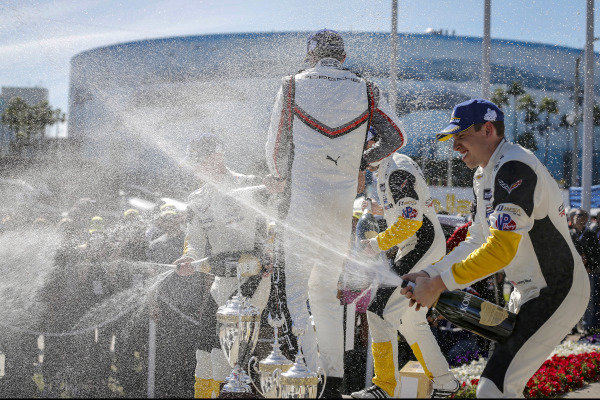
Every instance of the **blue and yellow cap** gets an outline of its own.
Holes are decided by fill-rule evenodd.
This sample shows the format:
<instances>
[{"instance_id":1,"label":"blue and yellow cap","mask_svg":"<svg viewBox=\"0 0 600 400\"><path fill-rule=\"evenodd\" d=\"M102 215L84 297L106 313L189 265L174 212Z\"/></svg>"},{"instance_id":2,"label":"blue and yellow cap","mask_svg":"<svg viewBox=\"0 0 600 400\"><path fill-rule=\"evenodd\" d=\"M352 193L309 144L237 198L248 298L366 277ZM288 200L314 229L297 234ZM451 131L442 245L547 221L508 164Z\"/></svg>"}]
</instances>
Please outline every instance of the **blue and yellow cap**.
<instances>
[{"instance_id":1,"label":"blue and yellow cap","mask_svg":"<svg viewBox=\"0 0 600 400\"><path fill-rule=\"evenodd\" d=\"M444 141L449 139L454 135L458 134L468 129L473 125L479 123L484 123L488 121L504 121L504 115L498 106L488 100L480 99L471 99L455 106L451 115L449 125L442 131L436 134L437 141Z\"/></svg>"}]
</instances>

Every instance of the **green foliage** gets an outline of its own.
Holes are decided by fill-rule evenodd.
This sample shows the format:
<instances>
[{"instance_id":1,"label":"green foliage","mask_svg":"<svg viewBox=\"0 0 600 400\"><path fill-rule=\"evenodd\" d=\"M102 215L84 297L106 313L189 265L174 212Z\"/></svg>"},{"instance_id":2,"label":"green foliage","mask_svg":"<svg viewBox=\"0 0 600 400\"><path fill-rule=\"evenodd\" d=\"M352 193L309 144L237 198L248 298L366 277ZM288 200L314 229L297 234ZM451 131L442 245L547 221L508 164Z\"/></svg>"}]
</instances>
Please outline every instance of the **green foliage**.
<instances>
[{"instance_id":1,"label":"green foliage","mask_svg":"<svg viewBox=\"0 0 600 400\"><path fill-rule=\"evenodd\" d=\"M455 398L476 398L476 391L477 387L476 385L472 385L472 386L461 387L457 393L450 397Z\"/></svg>"},{"instance_id":2,"label":"green foliage","mask_svg":"<svg viewBox=\"0 0 600 400\"><path fill-rule=\"evenodd\" d=\"M502 108L503 105L508 105L509 103L509 99L508 95L505 90L501 87L497 87L494 91L490 100L499 107Z\"/></svg>"},{"instance_id":3,"label":"green foliage","mask_svg":"<svg viewBox=\"0 0 600 400\"><path fill-rule=\"evenodd\" d=\"M559 110L558 107L558 103L556 99L548 97L544 97L540 102L538 108L540 112L546 112L547 116L551 114L558 114Z\"/></svg>"},{"instance_id":4,"label":"green foliage","mask_svg":"<svg viewBox=\"0 0 600 400\"><path fill-rule=\"evenodd\" d=\"M17 97L10 100L7 107L1 115L1 122L15 133L15 139L13 145L17 148L22 148L32 143L36 136L42 136L45 127L65 120L65 116L60 109L52 109L46 100L34 105L29 105L21 97Z\"/></svg>"},{"instance_id":5,"label":"green foliage","mask_svg":"<svg viewBox=\"0 0 600 400\"><path fill-rule=\"evenodd\" d=\"M559 127L567 129L571 127L571 123L570 125L567 115L568 114L563 114L560 116L559 123Z\"/></svg>"},{"instance_id":6,"label":"green foliage","mask_svg":"<svg viewBox=\"0 0 600 400\"><path fill-rule=\"evenodd\" d=\"M537 105L535 100L531 94L527 93L526 93L517 99L517 110L526 111L534 111L537 109Z\"/></svg>"},{"instance_id":7,"label":"green foliage","mask_svg":"<svg viewBox=\"0 0 600 400\"><path fill-rule=\"evenodd\" d=\"M558 107L558 103L556 99L548 97L543 97L538 106L539 113L545 113L545 118L543 124L539 125L539 134L545 134L544 164L547 165L548 161L548 157L550 129L550 114L558 114L559 110Z\"/></svg>"},{"instance_id":8,"label":"green foliage","mask_svg":"<svg viewBox=\"0 0 600 400\"><path fill-rule=\"evenodd\" d=\"M524 111L525 113L524 120L526 127L526 131L520 135L517 135L516 142L524 147L536 152L538 147L533 133L533 125L540 120L536 102L532 95L527 92L517 99L517 110Z\"/></svg>"},{"instance_id":9,"label":"green foliage","mask_svg":"<svg viewBox=\"0 0 600 400\"><path fill-rule=\"evenodd\" d=\"M600 106L596 103L594 103L593 112L593 125L596 126L600 126Z\"/></svg>"},{"instance_id":10,"label":"green foliage","mask_svg":"<svg viewBox=\"0 0 600 400\"><path fill-rule=\"evenodd\" d=\"M526 93L522 84L522 83L517 81L513 81L509 87L507 91L508 95L516 98L517 97L522 95Z\"/></svg>"},{"instance_id":11,"label":"green foliage","mask_svg":"<svg viewBox=\"0 0 600 400\"><path fill-rule=\"evenodd\" d=\"M516 143L530 150L535 152L538 148L536 142L533 132L528 130L523 133L516 138Z\"/></svg>"}]
</instances>

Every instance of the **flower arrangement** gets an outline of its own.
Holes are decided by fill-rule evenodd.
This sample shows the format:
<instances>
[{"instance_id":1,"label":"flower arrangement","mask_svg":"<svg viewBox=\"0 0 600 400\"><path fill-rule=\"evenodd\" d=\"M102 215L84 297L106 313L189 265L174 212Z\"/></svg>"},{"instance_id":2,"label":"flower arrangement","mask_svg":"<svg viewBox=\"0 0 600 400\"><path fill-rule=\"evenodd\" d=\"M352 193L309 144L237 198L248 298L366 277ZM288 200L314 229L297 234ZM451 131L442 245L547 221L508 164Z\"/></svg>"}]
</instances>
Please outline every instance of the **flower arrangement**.
<instances>
[{"instance_id":1,"label":"flower arrangement","mask_svg":"<svg viewBox=\"0 0 600 400\"><path fill-rule=\"evenodd\" d=\"M600 345L578 342L566 341L557 347L540 368L528 382L524 391L525 397L545 397L563 394L581 387L586 383L600 381ZM461 381L462 389L452 397L458 398L467 397L475 397L476 388L486 363L485 359L481 358L468 364L452 369L456 377Z\"/></svg>"}]
</instances>

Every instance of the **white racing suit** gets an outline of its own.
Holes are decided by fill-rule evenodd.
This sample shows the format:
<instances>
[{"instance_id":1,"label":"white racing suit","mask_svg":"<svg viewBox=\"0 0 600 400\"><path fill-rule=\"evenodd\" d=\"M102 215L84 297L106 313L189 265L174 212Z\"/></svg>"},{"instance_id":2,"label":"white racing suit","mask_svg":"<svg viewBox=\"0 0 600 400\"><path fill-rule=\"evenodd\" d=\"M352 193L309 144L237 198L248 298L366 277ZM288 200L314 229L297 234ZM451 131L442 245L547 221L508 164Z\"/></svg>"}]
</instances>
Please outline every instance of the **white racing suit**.
<instances>
[{"instance_id":1,"label":"white racing suit","mask_svg":"<svg viewBox=\"0 0 600 400\"><path fill-rule=\"evenodd\" d=\"M284 220L283 249L285 261L285 276L278 280L286 286L279 293L281 311L286 319L282 334L289 336L292 323L305 331L302 341L302 348L310 370L317 368L317 341L319 348L320 363L331 377L343 377L343 308L336 297L338 281L350 244L353 204L357 188L359 170L369 164L380 160L405 145L405 137L399 127L399 122L376 86L342 67L340 62L329 57L319 61L314 67L284 78L273 109L266 147L267 162L272 173L280 179L287 179L280 211ZM374 125L381 139L377 145L363 153L368 125ZM316 329L316 336L309 323L308 298Z\"/></svg>"},{"instance_id":2,"label":"white racing suit","mask_svg":"<svg viewBox=\"0 0 600 400\"><path fill-rule=\"evenodd\" d=\"M398 251L392 271L399 276L420 270L443 257L445 253L445 237L433 207L429 190L419 168L413 160L404 155L397 153L381 162L377 174L377 190L388 228L370 241L369 246L378 251L387 250L394 246L398 246ZM441 384L454 379L447 362L440 349L426 319L427 308L423 308L417 312L408 306L410 300L400 293L401 287L380 285L367 311L369 328L373 341L372 346L375 375L373 382L392 397L400 397L400 385L397 349L397 330L404 336L429 379Z\"/></svg>"},{"instance_id":3,"label":"white racing suit","mask_svg":"<svg viewBox=\"0 0 600 400\"><path fill-rule=\"evenodd\" d=\"M255 186L260 183L260 179L250 175L237 174L228 170L222 181L218 183L208 183L190 195L187 202L194 216L187 226L184 254L196 260L211 257L202 268L216 274L210 290L211 297L205 306L206 324L211 325L212 332L216 337L216 309L237 292L238 285L236 273L237 262L253 261L260 264L261 248L266 237L266 222L253 208L263 207L260 197L264 195L263 188ZM231 369L219 345L217 338L205 338L205 345L196 352L197 363L196 370L196 398L211 397L211 393L218 395L218 386L230 373ZM251 298L251 303L261 311L265 308L270 290L270 277L265 278L260 274L242 278L241 285L242 294ZM226 274L222 271L216 272L216 265L211 266L212 259L224 261L231 271Z\"/></svg>"},{"instance_id":4,"label":"white racing suit","mask_svg":"<svg viewBox=\"0 0 600 400\"><path fill-rule=\"evenodd\" d=\"M525 385L553 350L578 322L586 309L590 291L587 273L569 235L562 196L556 183L548 171L531 152L503 139L485 167L476 170L473 182L476 205L476 214L467 239L439 262L424 269L431 277L440 274L448 290L464 288L502 269L515 288L510 299L509 310L518 313L514 331L506 341L497 345L482 374L477 391L477 397L522 397Z\"/></svg>"}]
</instances>

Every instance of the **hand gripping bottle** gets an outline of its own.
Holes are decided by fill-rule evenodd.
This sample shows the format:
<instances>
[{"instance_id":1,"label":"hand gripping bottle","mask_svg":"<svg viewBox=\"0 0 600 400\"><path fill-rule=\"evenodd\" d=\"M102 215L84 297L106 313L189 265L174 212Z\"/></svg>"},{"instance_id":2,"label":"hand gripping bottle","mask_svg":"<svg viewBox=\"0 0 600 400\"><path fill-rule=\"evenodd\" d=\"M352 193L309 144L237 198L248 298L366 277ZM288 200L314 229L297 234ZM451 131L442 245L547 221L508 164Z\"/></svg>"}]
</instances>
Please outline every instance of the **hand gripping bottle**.
<instances>
[{"instance_id":1,"label":"hand gripping bottle","mask_svg":"<svg viewBox=\"0 0 600 400\"><path fill-rule=\"evenodd\" d=\"M501 342L505 340L513 331L517 315L497 305L482 299L470 293L458 290L452 291L444 291L433 306L443 317L452 323L460 327L491 340ZM414 287L413 283L404 281L401 287L410 286Z\"/></svg>"}]
</instances>

